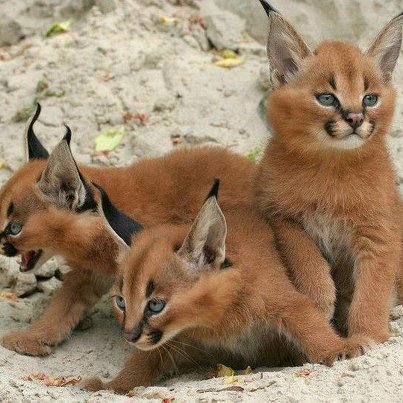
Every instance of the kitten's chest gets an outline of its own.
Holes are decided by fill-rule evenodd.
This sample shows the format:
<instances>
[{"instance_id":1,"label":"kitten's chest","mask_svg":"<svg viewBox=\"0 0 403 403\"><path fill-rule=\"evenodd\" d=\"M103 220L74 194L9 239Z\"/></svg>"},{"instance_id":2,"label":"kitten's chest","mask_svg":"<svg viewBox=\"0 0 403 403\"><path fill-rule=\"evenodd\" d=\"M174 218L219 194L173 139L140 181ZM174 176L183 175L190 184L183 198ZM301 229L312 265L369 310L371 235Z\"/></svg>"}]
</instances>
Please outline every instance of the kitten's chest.
<instances>
[{"instance_id":1,"label":"kitten's chest","mask_svg":"<svg viewBox=\"0 0 403 403\"><path fill-rule=\"evenodd\" d=\"M353 258L352 244L351 242L352 228L343 220L322 211L316 211L312 214L304 215L301 221L303 227L321 251L324 256L332 266L342 263L352 262Z\"/></svg>"}]
</instances>

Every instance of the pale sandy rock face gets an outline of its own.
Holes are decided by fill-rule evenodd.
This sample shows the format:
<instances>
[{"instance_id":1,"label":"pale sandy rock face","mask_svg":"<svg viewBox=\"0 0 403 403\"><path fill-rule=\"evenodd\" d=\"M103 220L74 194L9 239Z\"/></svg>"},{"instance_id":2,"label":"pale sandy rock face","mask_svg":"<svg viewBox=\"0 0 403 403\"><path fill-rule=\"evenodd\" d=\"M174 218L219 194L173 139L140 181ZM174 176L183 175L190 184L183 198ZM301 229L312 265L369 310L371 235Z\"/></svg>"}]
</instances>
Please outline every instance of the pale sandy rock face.
<instances>
[{"instance_id":1,"label":"pale sandy rock face","mask_svg":"<svg viewBox=\"0 0 403 403\"><path fill-rule=\"evenodd\" d=\"M4 159L10 169L0 169L0 184L23 162L22 134L34 102L39 99L44 109L37 127L38 136L51 149L64 134L63 122L73 129L72 150L79 162L101 165L125 165L144 156L160 155L180 145L215 144L243 153L265 145L269 134L264 107L269 79L265 50L267 19L257 0L0 0L0 158ZM352 401L399 401L402 395L403 311L398 307L393 313L391 325L394 337L386 344L353 361L337 363L332 369L308 365L303 369L312 375L301 376L301 368L267 371L240 378L234 390L221 379L207 380L203 371L160 383L156 388L137 389L136 402L175 397L180 401L220 400L231 401ZM56 353L45 360L19 356L0 347L0 401L11 402L44 401L62 401L127 402L127 397L114 396L107 392L91 395L73 388L50 388L20 379L31 372L45 372L50 375L101 375L109 379L115 375L131 350L123 341L110 311L110 300L106 299L93 310L94 327L85 322L71 339L57 348ZM324 39L333 38L352 41L365 48L388 20L402 11L402 0L352 0L273 0L273 5L293 23L312 47ZM13 302L0 297L0 335L11 329L26 328L43 309L69 269L60 263L48 262L37 275L20 273L17 260L0 257L0 289L14 290L18 295L31 295ZM403 177L403 72L401 59L394 78L398 93L398 106L389 140L391 153L401 181ZM127 133L120 146L106 157L94 155L94 139L102 130L124 126ZM222 69L212 64L218 58L212 46L236 49L246 62L231 70ZM42 35L54 22L73 19L71 32L45 39ZM8 21L15 21L14 29L3 35L1 26ZM145 115L148 119L144 125L138 118L127 119L127 113ZM7 35L12 46L2 47Z\"/></svg>"}]
</instances>

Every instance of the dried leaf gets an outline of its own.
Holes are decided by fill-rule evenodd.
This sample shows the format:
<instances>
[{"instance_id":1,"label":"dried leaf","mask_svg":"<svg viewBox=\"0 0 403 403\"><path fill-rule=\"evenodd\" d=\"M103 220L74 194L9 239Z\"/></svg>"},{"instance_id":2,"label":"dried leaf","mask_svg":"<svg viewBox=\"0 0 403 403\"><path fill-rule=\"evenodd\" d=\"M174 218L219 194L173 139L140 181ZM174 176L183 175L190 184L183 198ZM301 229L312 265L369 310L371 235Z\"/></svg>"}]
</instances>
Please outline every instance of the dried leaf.
<instances>
[{"instance_id":1,"label":"dried leaf","mask_svg":"<svg viewBox=\"0 0 403 403\"><path fill-rule=\"evenodd\" d=\"M236 67L244 63L245 61L245 59L239 58L229 58L225 59L222 59L215 62L214 63L216 66L226 68L231 68Z\"/></svg>"},{"instance_id":2,"label":"dried leaf","mask_svg":"<svg viewBox=\"0 0 403 403\"><path fill-rule=\"evenodd\" d=\"M237 374L240 375L248 375L253 373L253 372L250 366L249 366L244 370L237 371Z\"/></svg>"},{"instance_id":3,"label":"dried leaf","mask_svg":"<svg viewBox=\"0 0 403 403\"><path fill-rule=\"evenodd\" d=\"M248 159L252 161L256 162L259 157L260 157L262 152L262 148L258 147L255 148L245 153L244 156Z\"/></svg>"},{"instance_id":4,"label":"dried leaf","mask_svg":"<svg viewBox=\"0 0 403 403\"><path fill-rule=\"evenodd\" d=\"M310 376L312 373L312 371L308 369L304 369L294 372L294 376L299 377L305 378Z\"/></svg>"},{"instance_id":5,"label":"dried leaf","mask_svg":"<svg viewBox=\"0 0 403 403\"><path fill-rule=\"evenodd\" d=\"M178 18L167 16L161 16L160 15L159 20L161 24L171 25L175 24L179 21Z\"/></svg>"},{"instance_id":6,"label":"dried leaf","mask_svg":"<svg viewBox=\"0 0 403 403\"><path fill-rule=\"evenodd\" d=\"M7 291L1 291L0 294L0 298L15 302L19 299L18 298L17 295L11 292Z\"/></svg>"},{"instance_id":7,"label":"dried leaf","mask_svg":"<svg viewBox=\"0 0 403 403\"><path fill-rule=\"evenodd\" d=\"M71 20L68 20L64 21L55 23L45 32L44 37L48 37L62 33L68 32L70 29L71 25L73 21Z\"/></svg>"},{"instance_id":8,"label":"dried leaf","mask_svg":"<svg viewBox=\"0 0 403 403\"><path fill-rule=\"evenodd\" d=\"M220 52L220 56L224 59L236 59L238 58L238 54L234 51L229 49L225 49Z\"/></svg>"},{"instance_id":9,"label":"dried leaf","mask_svg":"<svg viewBox=\"0 0 403 403\"><path fill-rule=\"evenodd\" d=\"M221 391L232 391L243 392L244 390L244 388L243 387L234 385L235 386L231 386L218 390Z\"/></svg>"},{"instance_id":10,"label":"dried leaf","mask_svg":"<svg viewBox=\"0 0 403 403\"><path fill-rule=\"evenodd\" d=\"M95 138L95 142L96 146L95 147L95 152L106 152L114 150L118 146L126 134L124 127L119 129L110 129L105 131Z\"/></svg>"},{"instance_id":11,"label":"dried leaf","mask_svg":"<svg viewBox=\"0 0 403 403\"><path fill-rule=\"evenodd\" d=\"M39 381L41 382L46 386L63 387L71 385L75 385L81 381L81 377L55 377L57 378L50 377L43 373L35 373L24 377L21 379L28 381Z\"/></svg>"},{"instance_id":12,"label":"dried leaf","mask_svg":"<svg viewBox=\"0 0 403 403\"><path fill-rule=\"evenodd\" d=\"M231 384L236 383L238 382L238 378L237 378L232 375L232 376L225 377L224 382L226 384Z\"/></svg>"},{"instance_id":13,"label":"dried leaf","mask_svg":"<svg viewBox=\"0 0 403 403\"><path fill-rule=\"evenodd\" d=\"M172 403L175 399L175 397L170 397L168 398L164 398L162 399L162 403Z\"/></svg>"},{"instance_id":14,"label":"dried leaf","mask_svg":"<svg viewBox=\"0 0 403 403\"><path fill-rule=\"evenodd\" d=\"M233 369L222 364L217 364L217 372L216 377L222 377L231 376L235 375L235 371Z\"/></svg>"}]
</instances>

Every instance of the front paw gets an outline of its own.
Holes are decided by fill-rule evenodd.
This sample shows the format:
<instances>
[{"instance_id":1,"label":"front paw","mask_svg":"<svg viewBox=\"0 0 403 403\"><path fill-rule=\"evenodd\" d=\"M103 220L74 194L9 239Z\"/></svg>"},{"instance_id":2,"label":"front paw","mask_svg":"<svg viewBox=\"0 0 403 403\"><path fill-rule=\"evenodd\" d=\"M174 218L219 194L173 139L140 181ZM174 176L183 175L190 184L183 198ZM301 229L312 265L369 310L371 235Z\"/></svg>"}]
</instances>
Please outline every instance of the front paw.
<instances>
[{"instance_id":1,"label":"front paw","mask_svg":"<svg viewBox=\"0 0 403 403\"><path fill-rule=\"evenodd\" d=\"M52 349L49 345L45 344L43 340L37 336L32 334L28 331L17 331L8 333L2 337L1 342L2 346L10 350L15 351L20 354L28 355L33 356L46 356L52 353Z\"/></svg>"},{"instance_id":2,"label":"front paw","mask_svg":"<svg viewBox=\"0 0 403 403\"><path fill-rule=\"evenodd\" d=\"M93 378L88 378L81 381L79 385L81 389L87 390L88 391L95 392L101 390L105 390L107 389L104 383L100 378L95 377Z\"/></svg>"},{"instance_id":3,"label":"front paw","mask_svg":"<svg viewBox=\"0 0 403 403\"><path fill-rule=\"evenodd\" d=\"M330 366L337 360L349 359L357 357L362 355L373 347L374 343L372 339L364 336L353 336L342 340L341 344L336 348L326 354L320 362L326 365Z\"/></svg>"}]
</instances>

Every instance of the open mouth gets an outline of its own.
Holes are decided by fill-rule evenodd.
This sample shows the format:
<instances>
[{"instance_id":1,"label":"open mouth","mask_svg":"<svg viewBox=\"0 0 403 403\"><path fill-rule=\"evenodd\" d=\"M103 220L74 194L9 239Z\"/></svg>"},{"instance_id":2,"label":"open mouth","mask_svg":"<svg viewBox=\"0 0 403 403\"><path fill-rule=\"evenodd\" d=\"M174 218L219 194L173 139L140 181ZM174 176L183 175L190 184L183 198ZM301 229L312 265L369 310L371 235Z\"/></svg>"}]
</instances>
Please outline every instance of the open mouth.
<instances>
[{"instance_id":1,"label":"open mouth","mask_svg":"<svg viewBox=\"0 0 403 403\"><path fill-rule=\"evenodd\" d=\"M41 256L43 251L41 249L37 251L35 251L23 252L21 255L20 270L23 272L29 271L33 269Z\"/></svg>"}]
</instances>

